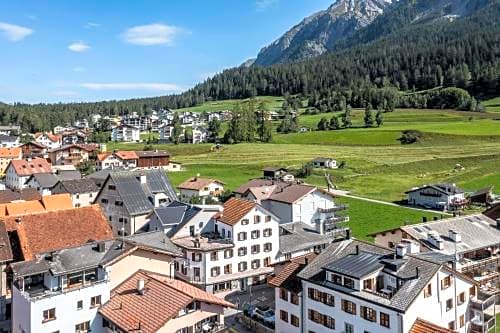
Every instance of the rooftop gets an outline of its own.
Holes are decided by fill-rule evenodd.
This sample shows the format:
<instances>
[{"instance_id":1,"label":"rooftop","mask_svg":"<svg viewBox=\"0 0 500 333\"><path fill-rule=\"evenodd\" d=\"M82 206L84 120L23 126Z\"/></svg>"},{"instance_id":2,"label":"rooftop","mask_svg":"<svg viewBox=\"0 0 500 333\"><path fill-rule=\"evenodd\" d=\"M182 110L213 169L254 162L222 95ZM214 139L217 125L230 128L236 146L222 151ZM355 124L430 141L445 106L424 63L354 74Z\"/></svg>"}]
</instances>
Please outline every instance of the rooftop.
<instances>
[{"instance_id":1,"label":"rooftop","mask_svg":"<svg viewBox=\"0 0 500 333\"><path fill-rule=\"evenodd\" d=\"M474 215L455 217L429 222L405 226L402 226L401 229L414 239L422 243L428 247L443 254L453 255L457 250L457 253L466 252L490 246L500 244L500 230L496 228L496 222L485 215L481 214L474 214ZM430 233L437 233L442 240L444 246L442 250L437 249L428 239ZM461 242L455 242L449 238L449 230L459 233L461 237Z\"/></svg>"},{"instance_id":2,"label":"rooftop","mask_svg":"<svg viewBox=\"0 0 500 333\"><path fill-rule=\"evenodd\" d=\"M36 189L32 188L27 188L17 191L11 190L9 189L1 191L0 192L0 204L5 203L9 203L13 201L23 200L24 201L35 200L39 200L41 199L41 195Z\"/></svg>"},{"instance_id":3,"label":"rooftop","mask_svg":"<svg viewBox=\"0 0 500 333\"><path fill-rule=\"evenodd\" d=\"M13 160L9 163L14 169L18 176L29 176L36 173L51 173L51 165L45 159L41 158L35 158L31 160Z\"/></svg>"},{"instance_id":4,"label":"rooftop","mask_svg":"<svg viewBox=\"0 0 500 333\"><path fill-rule=\"evenodd\" d=\"M117 151L113 153L115 156L122 160L134 160L138 159L138 156L135 151Z\"/></svg>"},{"instance_id":5,"label":"rooftop","mask_svg":"<svg viewBox=\"0 0 500 333\"><path fill-rule=\"evenodd\" d=\"M27 179L26 184L34 180L41 188L52 188L56 185L59 180L58 177L51 172L46 172L48 173L43 172L45 173L38 173L34 174L30 177Z\"/></svg>"},{"instance_id":6,"label":"rooftop","mask_svg":"<svg viewBox=\"0 0 500 333\"><path fill-rule=\"evenodd\" d=\"M298 257L292 259L288 262L283 265L278 274L272 277L268 280L268 284L273 287L282 288L297 293L302 290L302 285L300 280L296 275L307 265L309 261L313 260L317 255L316 253L311 253L304 256Z\"/></svg>"},{"instance_id":7,"label":"rooftop","mask_svg":"<svg viewBox=\"0 0 500 333\"><path fill-rule=\"evenodd\" d=\"M68 193L73 194L98 192L99 188L96 184L94 180L87 178L83 179L73 180L64 180L59 182L60 186L53 191L53 193Z\"/></svg>"},{"instance_id":8,"label":"rooftop","mask_svg":"<svg viewBox=\"0 0 500 333\"><path fill-rule=\"evenodd\" d=\"M142 333L153 333L158 332L169 320L178 316L179 312L192 302L197 301L206 303L219 305L223 307L234 307L234 305L214 295L197 288L179 280L175 280L165 276L143 271L139 271L113 290L110 301L103 306L99 311L103 316L126 331L136 330L139 328ZM138 280L145 280L145 286L144 293L137 292L137 286Z\"/></svg>"},{"instance_id":9,"label":"rooftop","mask_svg":"<svg viewBox=\"0 0 500 333\"><path fill-rule=\"evenodd\" d=\"M239 198L232 198L225 202L223 206L223 211L216 216L217 220L229 225L235 225L246 215L253 209L259 205L257 203L247 200Z\"/></svg>"},{"instance_id":10,"label":"rooftop","mask_svg":"<svg viewBox=\"0 0 500 333\"><path fill-rule=\"evenodd\" d=\"M409 333L456 333L454 332L456 331L445 328L442 327L424 320L417 318L411 328Z\"/></svg>"},{"instance_id":11,"label":"rooftop","mask_svg":"<svg viewBox=\"0 0 500 333\"><path fill-rule=\"evenodd\" d=\"M11 216L17 216L38 213L55 210L66 209L73 207L71 199L68 194L61 194L57 195L51 195L40 197L40 199L25 201L16 201L9 203L4 204L0 204L0 217Z\"/></svg>"},{"instance_id":12,"label":"rooftop","mask_svg":"<svg viewBox=\"0 0 500 333\"><path fill-rule=\"evenodd\" d=\"M294 222L292 223L284 224L280 225L281 231L279 239L280 245L280 253L286 254L287 253L291 253L310 248L314 246L332 243L333 239L332 236L326 235L322 235L305 223L299 222Z\"/></svg>"},{"instance_id":13,"label":"rooftop","mask_svg":"<svg viewBox=\"0 0 500 333\"><path fill-rule=\"evenodd\" d=\"M21 148L7 148L1 147L0 150L0 158L19 158L19 157L21 154Z\"/></svg>"},{"instance_id":14,"label":"rooftop","mask_svg":"<svg viewBox=\"0 0 500 333\"><path fill-rule=\"evenodd\" d=\"M179 185L178 188L181 189L195 190L199 191L204 189L206 187L213 183L215 183L224 184L220 181L215 179L208 178L192 177L187 180Z\"/></svg>"},{"instance_id":15,"label":"rooftop","mask_svg":"<svg viewBox=\"0 0 500 333\"><path fill-rule=\"evenodd\" d=\"M464 191L456 186L456 184L448 183L440 183L438 184L428 185L424 185L420 187L412 189L406 192L407 193L418 191L422 190L426 188L431 188L444 194L449 195L459 194L464 193Z\"/></svg>"}]
</instances>

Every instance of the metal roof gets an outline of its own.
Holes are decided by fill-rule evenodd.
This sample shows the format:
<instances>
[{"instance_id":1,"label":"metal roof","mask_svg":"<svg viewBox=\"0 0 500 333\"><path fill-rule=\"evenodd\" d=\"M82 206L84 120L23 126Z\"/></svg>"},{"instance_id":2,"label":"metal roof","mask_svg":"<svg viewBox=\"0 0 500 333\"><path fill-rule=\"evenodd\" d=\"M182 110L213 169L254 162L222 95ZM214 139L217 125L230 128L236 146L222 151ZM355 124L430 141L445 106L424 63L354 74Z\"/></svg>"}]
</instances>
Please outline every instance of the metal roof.
<instances>
[{"instance_id":1,"label":"metal roof","mask_svg":"<svg viewBox=\"0 0 500 333\"><path fill-rule=\"evenodd\" d=\"M345 275L359 279L363 277L371 274L384 268L385 265L381 262L383 255L363 251L358 254L350 254L333 261L324 267L330 271Z\"/></svg>"},{"instance_id":2,"label":"metal roof","mask_svg":"<svg viewBox=\"0 0 500 333\"><path fill-rule=\"evenodd\" d=\"M291 253L306 249L319 245L328 244L332 242L333 238L327 235L322 235L308 225L302 222L296 222L292 223L280 225L282 229L279 239L279 245L280 253L286 254L287 253Z\"/></svg>"}]
</instances>

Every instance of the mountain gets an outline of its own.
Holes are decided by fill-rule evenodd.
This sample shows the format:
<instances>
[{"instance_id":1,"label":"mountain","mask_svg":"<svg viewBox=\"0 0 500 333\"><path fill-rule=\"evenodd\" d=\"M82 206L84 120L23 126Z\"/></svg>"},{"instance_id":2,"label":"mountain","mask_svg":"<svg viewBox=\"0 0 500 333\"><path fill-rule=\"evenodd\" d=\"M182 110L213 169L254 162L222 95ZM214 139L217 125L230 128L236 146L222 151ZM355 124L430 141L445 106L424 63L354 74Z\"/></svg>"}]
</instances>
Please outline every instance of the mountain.
<instances>
[{"instance_id":1,"label":"mountain","mask_svg":"<svg viewBox=\"0 0 500 333\"><path fill-rule=\"evenodd\" d=\"M368 25L387 8L391 4L393 0L339 0L327 9L314 14L306 18L288 31L281 37L268 46L264 47L259 53L254 63L257 65L269 65L315 57L325 53L332 48L336 41L350 35L359 29Z\"/></svg>"},{"instance_id":2,"label":"mountain","mask_svg":"<svg viewBox=\"0 0 500 333\"><path fill-rule=\"evenodd\" d=\"M338 0L326 10L317 13L305 19L271 44L260 51L254 64L267 66L273 64L284 63L316 57L330 51L342 49L366 43L412 25L417 25L431 23L452 22L458 18L470 16L490 2L489 0L429 0L425 1L407 0Z\"/></svg>"}]
</instances>

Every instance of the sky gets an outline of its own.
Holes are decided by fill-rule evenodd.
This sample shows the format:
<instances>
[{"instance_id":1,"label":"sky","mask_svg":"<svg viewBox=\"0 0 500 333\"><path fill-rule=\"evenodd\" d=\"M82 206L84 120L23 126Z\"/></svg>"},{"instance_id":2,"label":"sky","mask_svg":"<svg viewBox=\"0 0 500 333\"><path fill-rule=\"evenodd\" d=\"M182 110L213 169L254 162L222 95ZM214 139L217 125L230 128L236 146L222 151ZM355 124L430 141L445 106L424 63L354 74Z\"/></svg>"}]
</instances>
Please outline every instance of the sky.
<instances>
[{"instance_id":1,"label":"sky","mask_svg":"<svg viewBox=\"0 0 500 333\"><path fill-rule=\"evenodd\" d=\"M271 42L308 15L328 7L334 0L84 0L22 0L16 1L0 0L0 101L8 103L18 102L33 103L95 101L164 95L182 92L225 68L237 66L249 58L255 57L260 49Z\"/></svg>"}]
</instances>

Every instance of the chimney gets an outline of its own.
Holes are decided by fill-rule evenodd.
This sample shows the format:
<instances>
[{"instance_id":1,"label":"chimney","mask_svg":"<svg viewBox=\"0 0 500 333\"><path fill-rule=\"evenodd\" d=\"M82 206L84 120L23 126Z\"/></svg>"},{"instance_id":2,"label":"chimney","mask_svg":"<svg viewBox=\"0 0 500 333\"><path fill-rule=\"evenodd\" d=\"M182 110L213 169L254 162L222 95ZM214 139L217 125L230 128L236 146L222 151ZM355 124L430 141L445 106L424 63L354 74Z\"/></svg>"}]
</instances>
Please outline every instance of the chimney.
<instances>
[{"instance_id":1,"label":"chimney","mask_svg":"<svg viewBox=\"0 0 500 333\"><path fill-rule=\"evenodd\" d=\"M348 229L346 231L346 239L349 240L351 236L351 231L352 230Z\"/></svg>"},{"instance_id":2,"label":"chimney","mask_svg":"<svg viewBox=\"0 0 500 333\"><path fill-rule=\"evenodd\" d=\"M450 239L451 239L456 243L460 243L461 241L461 234L453 230L449 230L449 231L448 235Z\"/></svg>"},{"instance_id":3,"label":"chimney","mask_svg":"<svg viewBox=\"0 0 500 333\"><path fill-rule=\"evenodd\" d=\"M397 258L401 259L405 257L407 253L407 246L403 244L399 244L397 245L396 246L396 258Z\"/></svg>"},{"instance_id":4,"label":"chimney","mask_svg":"<svg viewBox=\"0 0 500 333\"><path fill-rule=\"evenodd\" d=\"M291 227L292 232L295 232L295 224L292 224Z\"/></svg>"},{"instance_id":5,"label":"chimney","mask_svg":"<svg viewBox=\"0 0 500 333\"><path fill-rule=\"evenodd\" d=\"M141 278L142 279L137 280L137 291L140 295L144 295L145 284L145 280Z\"/></svg>"},{"instance_id":6,"label":"chimney","mask_svg":"<svg viewBox=\"0 0 500 333\"><path fill-rule=\"evenodd\" d=\"M359 255L359 245L356 245L355 248L355 255Z\"/></svg>"},{"instance_id":7,"label":"chimney","mask_svg":"<svg viewBox=\"0 0 500 333\"><path fill-rule=\"evenodd\" d=\"M105 251L105 243L103 242L99 242L97 245L97 252L102 253L106 252Z\"/></svg>"},{"instance_id":8,"label":"chimney","mask_svg":"<svg viewBox=\"0 0 500 333\"><path fill-rule=\"evenodd\" d=\"M139 177L140 182L141 184L145 184L147 183L147 179L145 174L141 174Z\"/></svg>"}]
</instances>

